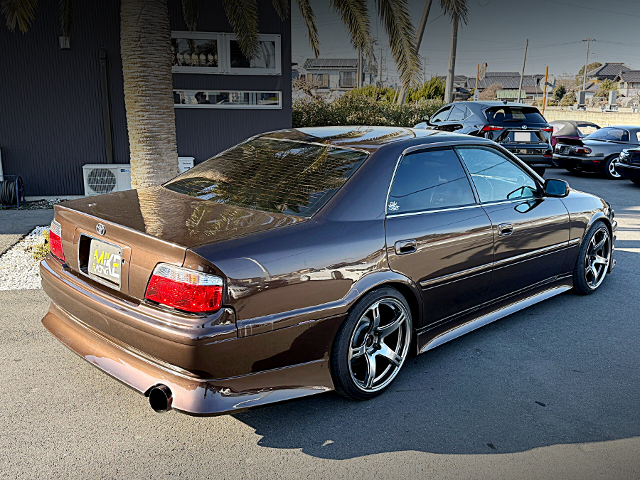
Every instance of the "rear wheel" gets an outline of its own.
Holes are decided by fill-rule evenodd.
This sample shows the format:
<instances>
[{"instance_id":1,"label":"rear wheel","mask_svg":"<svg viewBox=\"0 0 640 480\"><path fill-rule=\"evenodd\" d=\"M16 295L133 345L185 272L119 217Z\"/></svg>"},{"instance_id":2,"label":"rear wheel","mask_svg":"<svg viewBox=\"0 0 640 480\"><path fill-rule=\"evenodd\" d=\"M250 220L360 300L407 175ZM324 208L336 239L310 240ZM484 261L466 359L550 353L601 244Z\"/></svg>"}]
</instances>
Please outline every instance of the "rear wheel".
<instances>
[{"instance_id":1,"label":"rear wheel","mask_svg":"<svg viewBox=\"0 0 640 480\"><path fill-rule=\"evenodd\" d=\"M612 247L611 237L608 228L603 222L599 221L590 228L581 245L579 255L574 268L573 277L574 288L577 293L584 294L590 294L597 290L603 282L608 270L611 261Z\"/></svg>"},{"instance_id":2,"label":"rear wheel","mask_svg":"<svg viewBox=\"0 0 640 480\"><path fill-rule=\"evenodd\" d=\"M336 391L344 397L359 400L365 400L379 395L395 379L408 355L412 331L412 320L409 306L403 296L396 289L384 287L366 294L354 307L341 327L335 339L331 354L331 372Z\"/></svg>"},{"instance_id":3,"label":"rear wheel","mask_svg":"<svg viewBox=\"0 0 640 480\"><path fill-rule=\"evenodd\" d=\"M621 174L616 171L615 166L615 162L618 157L612 156L605 160L603 167L603 172L605 176L609 179L618 179L622 178Z\"/></svg>"}]
</instances>

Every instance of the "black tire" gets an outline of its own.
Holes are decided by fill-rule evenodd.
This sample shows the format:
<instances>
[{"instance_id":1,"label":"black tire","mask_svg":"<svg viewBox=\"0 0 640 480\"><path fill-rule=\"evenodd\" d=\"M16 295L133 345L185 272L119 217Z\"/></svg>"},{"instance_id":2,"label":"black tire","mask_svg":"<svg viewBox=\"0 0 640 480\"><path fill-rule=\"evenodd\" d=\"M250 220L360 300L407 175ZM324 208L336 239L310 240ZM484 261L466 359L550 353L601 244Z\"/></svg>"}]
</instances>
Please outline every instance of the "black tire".
<instances>
[{"instance_id":1,"label":"black tire","mask_svg":"<svg viewBox=\"0 0 640 480\"><path fill-rule=\"evenodd\" d=\"M355 400L367 400L381 394L392 382L396 377L410 352L413 323L410 308L406 300L396 289L389 287L382 287L368 293L354 305L337 334L332 347L330 361L331 374L336 392L347 398ZM370 337L375 337L372 331L385 329L373 329L373 320L367 325L368 316L374 305L380 305L378 319L382 317L384 312L392 313L397 306L398 312L406 315L406 323L399 323L399 315L396 320L398 324L397 333L386 333L385 337L378 337L369 343ZM386 336L396 337L397 345L396 349L403 352L401 360L396 359L398 365L386 361L387 357L380 353L388 349L393 350L387 343ZM374 357L372 385L368 388L364 383L367 379L369 362ZM360 384L357 374L358 361L364 361L364 381ZM373 385L378 368L383 371L380 375L379 385ZM387 324L380 320L380 327L391 327L395 320ZM361 349L363 353L356 356L353 352ZM390 367L389 377L385 379L385 373ZM380 345L388 348L383 350Z\"/></svg>"},{"instance_id":2,"label":"black tire","mask_svg":"<svg viewBox=\"0 0 640 480\"><path fill-rule=\"evenodd\" d=\"M542 177L544 174L546 170L546 168L544 167L533 167L533 169L538 175Z\"/></svg>"},{"instance_id":3,"label":"black tire","mask_svg":"<svg viewBox=\"0 0 640 480\"><path fill-rule=\"evenodd\" d=\"M571 173L579 173L581 170L574 166L570 166L565 168L567 169L566 170Z\"/></svg>"},{"instance_id":4,"label":"black tire","mask_svg":"<svg viewBox=\"0 0 640 480\"><path fill-rule=\"evenodd\" d=\"M640 179L631 179L632 182L636 185L640 186Z\"/></svg>"},{"instance_id":5,"label":"black tire","mask_svg":"<svg viewBox=\"0 0 640 480\"><path fill-rule=\"evenodd\" d=\"M603 164L602 172L607 179L615 180L623 178L619 173L615 171L614 163L618 156L612 156L607 158Z\"/></svg>"},{"instance_id":6,"label":"black tire","mask_svg":"<svg viewBox=\"0 0 640 480\"><path fill-rule=\"evenodd\" d=\"M604 280L608 272L612 254L612 244L611 235L607 226L601 221L597 221L589 229L582 242L573 272L573 283L575 292L582 295L586 295L594 293L600 286ZM598 273L597 279L595 273L587 274L588 267L594 255L602 258L606 258L607 264L598 263L600 267L594 267ZM601 249L596 249L596 252L592 252L594 245L597 246L603 235L609 240ZM599 280L591 283L588 276L593 276L594 280ZM603 255L596 255L599 250Z\"/></svg>"}]
</instances>

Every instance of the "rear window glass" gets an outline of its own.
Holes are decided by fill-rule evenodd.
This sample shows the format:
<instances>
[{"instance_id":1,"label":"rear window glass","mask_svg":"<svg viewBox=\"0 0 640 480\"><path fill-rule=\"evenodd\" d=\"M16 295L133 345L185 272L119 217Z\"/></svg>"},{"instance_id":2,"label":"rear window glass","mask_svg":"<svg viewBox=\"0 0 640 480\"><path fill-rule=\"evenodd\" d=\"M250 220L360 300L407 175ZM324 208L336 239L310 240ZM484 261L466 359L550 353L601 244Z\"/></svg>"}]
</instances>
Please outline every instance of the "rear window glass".
<instances>
[{"instance_id":1,"label":"rear window glass","mask_svg":"<svg viewBox=\"0 0 640 480\"><path fill-rule=\"evenodd\" d=\"M366 159L369 154L359 151L307 143L258 138L236 146L200 164L163 186L168 189L205 200L263 211L308 217L320 210Z\"/></svg>"},{"instance_id":2,"label":"rear window glass","mask_svg":"<svg viewBox=\"0 0 640 480\"><path fill-rule=\"evenodd\" d=\"M493 125L534 124L546 124L545 120L536 108L530 107L521 107L502 106L498 107L493 107L486 110L486 116L489 123Z\"/></svg>"},{"instance_id":3,"label":"rear window glass","mask_svg":"<svg viewBox=\"0 0 640 480\"><path fill-rule=\"evenodd\" d=\"M587 139L598 140L625 141L629 141L630 136L628 131L623 129L609 127L605 127L598 130L593 133L587 137Z\"/></svg>"},{"instance_id":4,"label":"rear window glass","mask_svg":"<svg viewBox=\"0 0 640 480\"><path fill-rule=\"evenodd\" d=\"M598 127L597 127L593 125L578 125L577 128L578 131L580 136L583 137L587 136L593 133L598 130Z\"/></svg>"}]
</instances>

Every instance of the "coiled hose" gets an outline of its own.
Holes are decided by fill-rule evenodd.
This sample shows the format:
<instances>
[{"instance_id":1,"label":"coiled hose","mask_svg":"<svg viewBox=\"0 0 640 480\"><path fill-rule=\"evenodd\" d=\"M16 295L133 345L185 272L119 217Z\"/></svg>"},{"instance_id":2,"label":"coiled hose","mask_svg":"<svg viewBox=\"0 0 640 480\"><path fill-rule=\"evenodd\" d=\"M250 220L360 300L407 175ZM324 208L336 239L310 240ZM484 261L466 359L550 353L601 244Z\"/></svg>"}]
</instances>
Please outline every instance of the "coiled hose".
<instances>
[{"instance_id":1,"label":"coiled hose","mask_svg":"<svg viewBox=\"0 0 640 480\"><path fill-rule=\"evenodd\" d=\"M5 180L0 182L0 204L5 205L18 205L18 200L17 196L23 192L23 182L20 176L14 181Z\"/></svg>"}]
</instances>

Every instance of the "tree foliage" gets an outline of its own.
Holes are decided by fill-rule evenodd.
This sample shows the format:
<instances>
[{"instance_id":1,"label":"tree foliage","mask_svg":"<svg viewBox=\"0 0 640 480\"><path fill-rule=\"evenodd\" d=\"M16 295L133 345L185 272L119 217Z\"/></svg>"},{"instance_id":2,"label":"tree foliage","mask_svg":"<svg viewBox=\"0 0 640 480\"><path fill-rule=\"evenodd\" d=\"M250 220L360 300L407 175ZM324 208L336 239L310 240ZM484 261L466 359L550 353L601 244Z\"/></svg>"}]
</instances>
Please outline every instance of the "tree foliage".
<instances>
[{"instance_id":1,"label":"tree foliage","mask_svg":"<svg viewBox=\"0 0 640 480\"><path fill-rule=\"evenodd\" d=\"M496 99L498 90L502 90L504 88L502 84L494 83L485 88L482 92L479 93L479 100L492 100Z\"/></svg>"},{"instance_id":2,"label":"tree foliage","mask_svg":"<svg viewBox=\"0 0 640 480\"><path fill-rule=\"evenodd\" d=\"M594 96L595 97L608 97L610 91L617 90L617 86L616 85L613 81L609 79L605 79L599 86L599 87Z\"/></svg>"},{"instance_id":3,"label":"tree foliage","mask_svg":"<svg viewBox=\"0 0 640 480\"><path fill-rule=\"evenodd\" d=\"M575 92L570 92L566 94L565 95L560 102L560 106L570 106L574 105L577 101L576 95Z\"/></svg>"},{"instance_id":4,"label":"tree foliage","mask_svg":"<svg viewBox=\"0 0 640 480\"><path fill-rule=\"evenodd\" d=\"M555 87L553 91L553 99L557 102L561 101L567 92L566 88L564 85L560 84Z\"/></svg>"},{"instance_id":5,"label":"tree foliage","mask_svg":"<svg viewBox=\"0 0 640 480\"><path fill-rule=\"evenodd\" d=\"M422 86L408 90L407 99L410 102L415 102L421 99L444 99L445 87L445 81L439 77L432 77L429 81L425 82Z\"/></svg>"},{"instance_id":6,"label":"tree foliage","mask_svg":"<svg viewBox=\"0 0 640 480\"><path fill-rule=\"evenodd\" d=\"M587 73L603 65L601 64L603 63L598 62L591 62L587 67ZM579 71L577 75L580 79L582 79L584 75L584 64Z\"/></svg>"}]
</instances>

